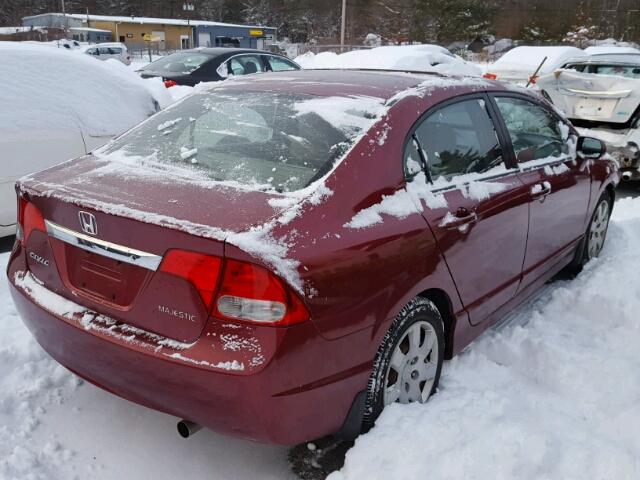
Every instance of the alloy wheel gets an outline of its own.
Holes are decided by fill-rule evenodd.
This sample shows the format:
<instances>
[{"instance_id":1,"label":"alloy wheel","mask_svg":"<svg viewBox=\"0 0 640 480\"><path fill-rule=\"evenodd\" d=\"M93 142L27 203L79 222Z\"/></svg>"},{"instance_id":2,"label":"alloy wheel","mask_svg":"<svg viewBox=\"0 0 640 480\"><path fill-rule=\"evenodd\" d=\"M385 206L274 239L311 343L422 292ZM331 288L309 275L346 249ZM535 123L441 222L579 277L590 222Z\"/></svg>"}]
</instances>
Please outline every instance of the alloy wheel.
<instances>
[{"instance_id":1,"label":"alloy wheel","mask_svg":"<svg viewBox=\"0 0 640 480\"><path fill-rule=\"evenodd\" d=\"M602 250L607 232L609 219L609 202L603 198L599 204L593 216L589 231L588 248L588 258L591 259L596 258Z\"/></svg>"},{"instance_id":2,"label":"alloy wheel","mask_svg":"<svg viewBox=\"0 0 640 480\"><path fill-rule=\"evenodd\" d=\"M439 351L438 338L435 330L431 324L425 321L418 321L409 327L395 347L385 377L383 402L385 406L397 401L402 404L418 401L422 403L428 399L433 389L438 367Z\"/></svg>"}]
</instances>

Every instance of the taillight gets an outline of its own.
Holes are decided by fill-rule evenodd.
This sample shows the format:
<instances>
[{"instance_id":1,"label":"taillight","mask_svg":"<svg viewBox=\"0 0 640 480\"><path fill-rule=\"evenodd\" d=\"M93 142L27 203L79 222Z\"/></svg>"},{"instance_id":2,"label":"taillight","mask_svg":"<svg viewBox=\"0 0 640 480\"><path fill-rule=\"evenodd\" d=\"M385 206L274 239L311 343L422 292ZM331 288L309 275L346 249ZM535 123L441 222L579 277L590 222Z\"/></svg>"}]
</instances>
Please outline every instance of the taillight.
<instances>
[{"instance_id":1,"label":"taillight","mask_svg":"<svg viewBox=\"0 0 640 480\"><path fill-rule=\"evenodd\" d=\"M482 77L490 80L495 80L497 79L497 75L492 73L485 73Z\"/></svg>"},{"instance_id":2,"label":"taillight","mask_svg":"<svg viewBox=\"0 0 640 480\"><path fill-rule=\"evenodd\" d=\"M188 281L196 287L209 313L220 318L278 326L292 325L309 319L309 314L301 300L285 283L267 269L251 263L228 259L224 261L219 257L181 250L170 250L165 256L160 266L159 271L175 275ZM222 280L218 280L222 270Z\"/></svg>"},{"instance_id":3,"label":"taillight","mask_svg":"<svg viewBox=\"0 0 640 480\"><path fill-rule=\"evenodd\" d=\"M18 230L16 236L17 240L25 244L26 244L30 235L33 230L38 230L46 233L46 228L43 216L39 209L32 203L20 196L18 198Z\"/></svg>"},{"instance_id":4,"label":"taillight","mask_svg":"<svg viewBox=\"0 0 640 480\"><path fill-rule=\"evenodd\" d=\"M218 278L222 263L222 259L218 257L188 251L176 250L170 250L165 256L160 267L160 271L172 274L185 279L194 285L198 291L208 311L210 311L215 290L218 282Z\"/></svg>"},{"instance_id":5,"label":"taillight","mask_svg":"<svg viewBox=\"0 0 640 480\"><path fill-rule=\"evenodd\" d=\"M168 88L172 87L177 85L177 82L173 80L165 80L164 83L165 87Z\"/></svg>"},{"instance_id":6,"label":"taillight","mask_svg":"<svg viewBox=\"0 0 640 480\"><path fill-rule=\"evenodd\" d=\"M281 326L299 323L307 320L309 315L301 300L284 282L267 270L254 264L233 260L226 260L223 278L218 294L216 304L216 313L224 318Z\"/></svg>"}]
</instances>

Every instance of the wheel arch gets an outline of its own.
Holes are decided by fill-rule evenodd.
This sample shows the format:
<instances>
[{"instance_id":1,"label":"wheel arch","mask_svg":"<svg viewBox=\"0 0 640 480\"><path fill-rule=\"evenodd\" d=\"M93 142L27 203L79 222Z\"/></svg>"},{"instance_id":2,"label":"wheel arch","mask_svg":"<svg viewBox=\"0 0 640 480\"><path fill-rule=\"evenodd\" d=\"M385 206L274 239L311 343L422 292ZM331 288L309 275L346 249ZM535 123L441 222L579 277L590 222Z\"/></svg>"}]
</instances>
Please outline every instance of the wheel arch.
<instances>
[{"instance_id":1,"label":"wheel arch","mask_svg":"<svg viewBox=\"0 0 640 480\"><path fill-rule=\"evenodd\" d=\"M419 293L417 296L429 300L434 303L440 314L443 320L445 347L445 359L451 359L453 356L453 348L456 318L453 312L452 304L448 294L444 290L437 288L430 288Z\"/></svg>"}]
</instances>

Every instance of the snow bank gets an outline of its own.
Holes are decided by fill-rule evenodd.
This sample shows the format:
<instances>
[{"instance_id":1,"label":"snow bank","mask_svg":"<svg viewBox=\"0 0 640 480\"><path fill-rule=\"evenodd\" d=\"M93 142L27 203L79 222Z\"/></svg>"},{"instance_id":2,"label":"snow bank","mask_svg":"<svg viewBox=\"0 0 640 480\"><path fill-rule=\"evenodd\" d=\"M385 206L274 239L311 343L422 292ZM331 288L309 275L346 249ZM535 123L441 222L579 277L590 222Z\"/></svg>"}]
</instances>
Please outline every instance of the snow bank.
<instances>
[{"instance_id":1,"label":"snow bank","mask_svg":"<svg viewBox=\"0 0 640 480\"><path fill-rule=\"evenodd\" d=\"M624 199L616 203L607 242L601 258L590 263L578 277L571 281L558 281L547 287L538 299L519 309L506 326L489 331L465 352L445 364L439 391L427 404L393 405L384 411L373 430L357 440L354 448L348 452L344 469L329 476L329 480L442 478L472 480L497 479L636 479L640 477L640 403L640 357L636 351L640 340L640 283L635 281L640 265L640 199Z\"/></svg>"},{"instance_id":2,"label":"snow bank","mask_svg":"<svg viewBox=\"0 0 640 480\"><path fill-rule=\"evenodd\" d=\"M0 130L4 132L19 132L29 130L51 128L77 130L81 128L85 134L93 136L113 136L119 134L143 120L156 111L155 101L162 107L172 101L159 80L152 82L144 80L117 60L99 61L74 51L12 42L0 42L0 56L2 63L0 70Z\"/></svg>"},{"instance_id":3,"label":"snow bank","mask_svg":"<svg viewBox=\"0 0 640 480\"><path fill-rule=\"evenodd\" d=\"M306 69L368 69L401 70L457 75L470 76L480 76L481 72L478 67L452 54L443 47L435 45L413 45L411 46L388 46L354 51L338 54L331 52L324 52L314 55L311 51L296 58L296 62Z\"/></svg>"}]
</instances>

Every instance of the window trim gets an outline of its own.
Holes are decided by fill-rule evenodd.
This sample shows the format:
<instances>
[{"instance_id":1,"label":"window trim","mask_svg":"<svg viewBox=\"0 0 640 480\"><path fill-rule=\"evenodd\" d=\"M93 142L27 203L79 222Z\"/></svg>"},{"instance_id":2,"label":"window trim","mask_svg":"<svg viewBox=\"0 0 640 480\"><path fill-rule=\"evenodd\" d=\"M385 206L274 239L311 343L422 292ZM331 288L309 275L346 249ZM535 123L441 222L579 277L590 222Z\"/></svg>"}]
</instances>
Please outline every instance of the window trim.
<instances>
[{"instance_id":1,"label":"window trim","mask_svg":"<svg viewBox=\"0 0 640 480\"><path fill-rule=\"evenodd\" d=\"M495 92L495 91L488 94L493 109L497 115L498 122L508 148L509 153L516 169L520 172L526 172L549 166L559 165L573 159L569 156L561 156L547 162L534 165L527 166L528 162L518 163L515 152L508 129L497 104L496 97L508 97L530 102L538 106L549 113L554 118L568 127L571 134L576 136L576 140L580 136L574 127L555 111L555 109L546 104L546 100L537 98L532 96L516 92L508 91L503 91Z\"/></svg>"},{"instance_id":2,"label":"window trim","mask_svg":"<svg viewBox=\"0 0 640 480\"><path fill-rule=\"evenodd\" d=\"M487 113L496 133L500 146L502 150L503 162L507 170L501 173L488 175L481 177L480 180L491 180L517 173L518 164L515 160L511 143L507 143L508 138L505 138L505 132L501 127L501 119L492 100L491 100L487 91L481 91L448 98L431 106L416 119L412 125L405 138L401 154L401 165L405 184L412 181L413 177L407 177L404 163L406 150L409 142L414 140L414 136L416 131L423 121L443 108L449 107L458 103L475 99L480 100L484 100ZM449 190L459 188L460 184L445 186L432 189L433 192L440 192ZM431 178L430 172L425 172L426 178ZM415 138L417 145L422 149L420 142ZM429 181L430 185L433 186L433 182Z\"/></svg>"}]
</instances>

